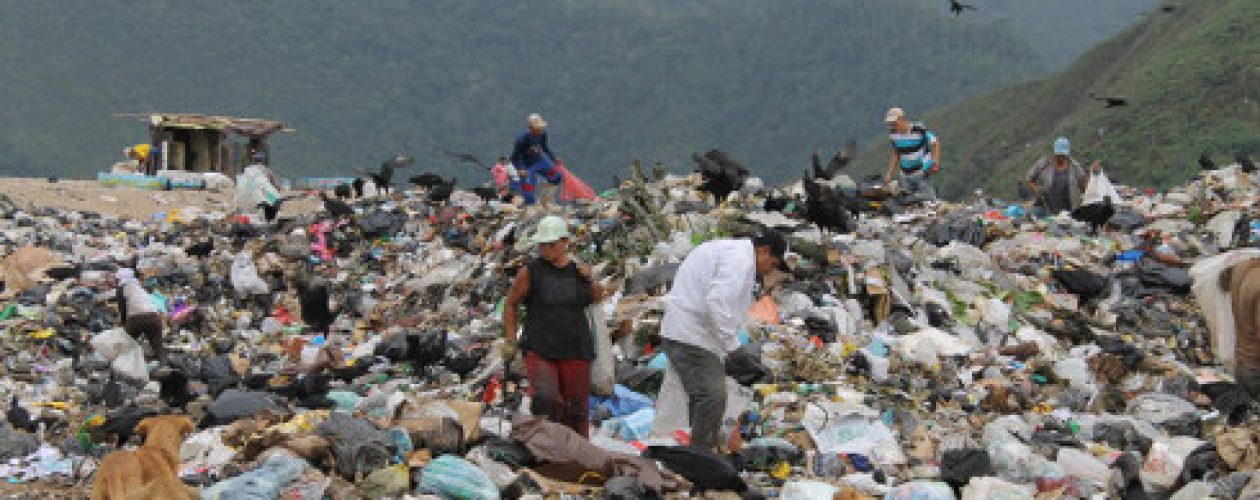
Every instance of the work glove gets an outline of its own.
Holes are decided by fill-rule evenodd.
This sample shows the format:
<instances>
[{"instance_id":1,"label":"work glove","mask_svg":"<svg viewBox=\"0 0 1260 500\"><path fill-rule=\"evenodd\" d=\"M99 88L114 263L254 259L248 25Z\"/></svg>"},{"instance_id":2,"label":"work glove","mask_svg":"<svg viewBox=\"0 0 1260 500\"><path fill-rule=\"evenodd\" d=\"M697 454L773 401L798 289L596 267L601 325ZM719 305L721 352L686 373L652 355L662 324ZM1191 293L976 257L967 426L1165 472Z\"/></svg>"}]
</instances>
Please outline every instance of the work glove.
<instances>
[{"instance_id":1,"label":"work glove","mask_svg":"<svg viewBox=\"0 0 1260 500\"><path fill-rule=\"evenodd\" d=\"M499 348L502 359L506 362L510 362L515 358L519 351L517 343L512 341L504 341Z\"/></svg>"}]
</instances>

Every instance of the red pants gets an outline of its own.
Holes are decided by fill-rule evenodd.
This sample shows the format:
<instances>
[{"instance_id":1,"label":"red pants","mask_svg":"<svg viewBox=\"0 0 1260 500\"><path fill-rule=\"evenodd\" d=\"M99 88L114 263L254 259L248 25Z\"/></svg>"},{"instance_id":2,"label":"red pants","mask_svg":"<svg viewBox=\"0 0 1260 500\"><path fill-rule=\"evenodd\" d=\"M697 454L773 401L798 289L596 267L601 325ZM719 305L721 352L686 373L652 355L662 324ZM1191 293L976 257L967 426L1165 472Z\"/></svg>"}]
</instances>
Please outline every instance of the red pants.
<instances>
[{"instance_id":1,"label":"red pants","mask_svg":"<svg viewBox=\"0 0 1260 500\"><path fill-rule=\"evenodd\" d=\"M589 437L590 366L592 361L579 359L547 360L531 351L525 354L526 375L529 381L532 399L531 413L569 427L584 437Z\"/></svg>"}]
</instances>

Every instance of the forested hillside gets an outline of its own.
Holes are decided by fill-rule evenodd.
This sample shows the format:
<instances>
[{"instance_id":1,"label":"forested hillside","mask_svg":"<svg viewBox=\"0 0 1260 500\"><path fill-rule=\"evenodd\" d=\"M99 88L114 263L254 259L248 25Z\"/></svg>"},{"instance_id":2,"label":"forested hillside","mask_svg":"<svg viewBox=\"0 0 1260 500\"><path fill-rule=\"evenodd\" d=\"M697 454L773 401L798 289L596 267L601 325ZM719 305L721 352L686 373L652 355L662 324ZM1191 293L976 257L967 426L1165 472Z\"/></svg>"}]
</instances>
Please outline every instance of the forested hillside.
<instances>
[{"instance_id":1,"label":"forested hillside","mask_svg":"<svg viewBox=\"0 0 1260 500\"><path fill-rule=\"evenodd\" d=\"M1075 155L1084 162L1102 159L1113 177L1130 185L1163 187L1183 182L1198 173L1197 157L1206 151L1220 166L1231 163L1236 152L1260 153L1260 3L1253 0L1220 0L1179 4L1170 12L1156 12L1094 49L1064 71L1049 78L996 91L926 115L927 125L937 130L945 143L945 170L937 180L947 194L966 194L978 186L1003 194L1013 194L1017 182L1037 158L1048 153L1054 136L1065 135L1073 141ZM881 142L865 153L859 172L872 172L886 166L887 148ZM1109 107L1094 97L1125 97L1127 106Z\"/></svg>"},{"instance_id":2,"label":"forested hillside","mask_svg":"<svg viewBox=\"0 0 1260 500\"><path fill-rule=\"evenodd\" d=\"M420 168L461 174L466 183L481 175L431 156L437 145L490 157L505 152L527 113L537 111L549 118L556 152L593 183L604 184L632 158L660 159L681 170L691 150L721 146L776 179L804 164L810 149L878 131L881 111L893 102L920 111L1031 77L1044 67L1031 43L1007 22L948 16L942 3L917 0L778 0L774 1L694 0L471 2L457 0L345 2L323 0L223 1L194 4L155 0L61 0L54 2L6 2L0 5L0 88L0 172L10 175L89 175L117 160L124 145L146 138L141 125L113 114L150 111L216 113L281 119L300 131L275 140L277 164L288 175L332 174L376 161L401 149L422 157Z\"/></svg>"}]
</instances>

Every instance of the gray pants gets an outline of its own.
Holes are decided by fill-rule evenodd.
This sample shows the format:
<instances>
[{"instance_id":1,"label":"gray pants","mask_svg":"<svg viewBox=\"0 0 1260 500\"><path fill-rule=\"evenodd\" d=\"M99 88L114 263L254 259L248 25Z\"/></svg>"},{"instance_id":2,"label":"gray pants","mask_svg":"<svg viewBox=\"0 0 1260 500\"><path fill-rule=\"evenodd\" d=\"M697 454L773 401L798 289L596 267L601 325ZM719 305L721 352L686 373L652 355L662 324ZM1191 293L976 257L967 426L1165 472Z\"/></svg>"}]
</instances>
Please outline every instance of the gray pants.
<instances>
[{"instance_id":1,"label":"gray pants","mask_svg":"<svg viewBox=\"0 0 1260 500\"><path fill-rule=\"evenodd\" d=\"M726 405L726 388L724 364L720 358L706 349L665 339L662 346L672 368L678 374L688 398L688 411L691 428L692 445L715 449L720 441L720 432Z\"/></svg>"},{"instance_id":2,"label":"gray pants","mask_svg":"<svg viewBox=\"0 0 1260 500\"><path fill-rule=\"evenodd\" d=\"M936 200L936 194L934 188L928 180L925 172L921 170L916 170L909 173L905 171L901 171L901 191L911 193L917 198L923 200Z\"/></svg>"}]
</instances>

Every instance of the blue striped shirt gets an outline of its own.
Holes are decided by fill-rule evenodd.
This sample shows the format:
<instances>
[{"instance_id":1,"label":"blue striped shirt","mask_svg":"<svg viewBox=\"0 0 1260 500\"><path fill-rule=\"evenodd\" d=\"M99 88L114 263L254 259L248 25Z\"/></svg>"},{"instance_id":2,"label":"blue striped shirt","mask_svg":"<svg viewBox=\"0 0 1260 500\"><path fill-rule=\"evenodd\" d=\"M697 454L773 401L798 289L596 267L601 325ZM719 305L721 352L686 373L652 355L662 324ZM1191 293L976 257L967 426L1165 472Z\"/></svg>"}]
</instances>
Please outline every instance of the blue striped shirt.
<instances>
[{"instance_id":1,"label":"blue striped shirt","mask_svg":"<svg viewBox=\"0 0 1260 500\"><path fill-rule=\"evenodd\" d=\"M932 155L931 144L935 143L936 137L934 133L925 129L921 125L917 124L905 133L890 133L889 137L894 150L898 156L898 163L903 172L910 172L916 170L928 171L933 166L935 161Z\"/></svg>"}]
</instances>

